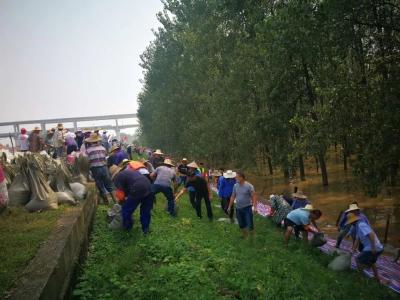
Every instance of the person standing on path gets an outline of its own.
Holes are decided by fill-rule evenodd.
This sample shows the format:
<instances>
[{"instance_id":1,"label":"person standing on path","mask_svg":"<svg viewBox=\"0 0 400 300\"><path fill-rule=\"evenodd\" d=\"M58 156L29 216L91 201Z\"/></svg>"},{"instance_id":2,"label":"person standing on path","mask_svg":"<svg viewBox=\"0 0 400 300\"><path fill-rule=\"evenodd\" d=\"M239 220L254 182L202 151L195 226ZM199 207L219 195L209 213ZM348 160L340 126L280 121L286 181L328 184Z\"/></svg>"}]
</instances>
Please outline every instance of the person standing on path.
<instances>
[{"instance_id":1,"label":"person standing on path","mask_svg":"<svg viewBox=\"0 0 400 300\"><path fill-rule=\"evenodd\" d=\"M176 196L176 201L187 191L189 187L193 187L195 191L195 207L198 218L202 219L201 204L201 200L204 199L205 204L207 212L207 216L211 222L213 219L213 214L210 200L212 199L212 192L207 181L203 177L199 176L192 172L189 176L184 188Z\"/></svg>"},{"instance_id":2,"label":"person standing on path","mask_svg":"<svg viewBox=\"0 0 400 300\"><path fill-rule=\"evenodd\" d=\"M40 135L41 130L39 127L35 127L30 134L28 139L29 147L29 151L33 153L38 153L43 150L44 144L43 140Z\"/></svg>"},{"instance_id":3,"label":"person standing on path","mask_svg":"<svg viewBox=\"0 0 400 300\"><path fill-rule=\"evenodd\" d=\"M176 178L176 174L174 168L173 170L174 165L170 159L166 159L163 163L163 165L156 168L154 172L151 175L151 177L154 181L153 187L153 191L154 195L156 195L161 192L166 197L168 204L167 209L171 216L176 216L175 207L174 195L172 186Z\"/></svg>"},{"instance_id":4,"label":"person standing on path","mask_svg":"<svg viewBox=\"0 0 400 300\"><path fill-rule=\"evenodd\" d=\"M151 164L152 164L155 169L163 165L164 159L163 154L160 149L157 149L152 155L150 159L149 159Z\"/></svg>"},{"instance_id":5,"label":"person standing on path","mask_svg":"<svg viewBox=\"0 0 400 300\"><path fill-rule=\"evenodd\" d=\"M65 137L63 124L59 123L57 126L57 130L55 132L53 139L55 151L55 158L60 158L63 156L65 144Z\"/></svg>"},{"instance_id":6,"label":"person standing on path","mask_svg":"<svg viewBox=\"0 0 400 300\"><path fill-rule=\"evenodd\" d=\"M376 262L379 257L382 253L384 248L377 237L377 236L368 223L367 223L358 215L352 213L348 213L346 225L352 225L350 235L354 234L356 238L351 251L355 252L359 248L359 244L363 245L362 246L362 250L356 258L357 267L359 272L362 272L366 268L372 268L375 278L380 283L380 278L376 266Z\"/></svg>"},{"instance_id":7,"label":"person standing on path","mask_svg":"<svg viewBox=\"0 0 400 300\"><path fill-rule=\"evenodd\" d=\"M116 188L116 198L122 206L121 213L123 227L127 230L132 230L133 224L132 215L140 204L140 220L142 227L143 234L148 234L151 220L151 211L153 207L154 194L152 193L150 181L138 171L130 168L123 169L113 164L110 169L111 176Z\"/></svg>"},{"instance_id":8,"label":"person standing on path","mask_svg":"<svg viewBox=\"0 0 400 300\"><path fill-rule=\"evenodd\" d=\"M112 194L113 190L113 185L107 169L106 162L106 152L105 148L101 144L101 138L94 132L89 138L84 141L88 146L86 150L86 154L88 157L91 171L97 187L104 202L104 204L108 204L109 202L107 195L107 191L109 193L112 199L115 203L114 195Z\"/></svg>"},{"instance_id":9,"label":"person standing on path","mask_svg":"<svg viewBox=\"0 0 400 300\"><path fill-rule=\"evenodd\" d=\"M233 188L236 183L236 182L235 178L237 174L231 170L226 171L228 172L223 173L223 176L219 177L218 182L218 194L220 198L221 204L221 208L225 213L225 214L229 215L231 222L233 222L234 208L231 209L228 214L228 209L231 197L233 192Z\"/></svg>"},{"instance_id":10,"label":"person standing on path","mask_svg":"<svg viewBox=\"0 0 400 300\"><path fill-rule=\"evenodd\" d=\"M187 165L188 164L188 160L185 158L183 158L180 165L179 165L177 169L178 169L179 175L179 180L178 184L179 186L181 185L185 186L187 180L188 172L189 169Z\"/></svg>"},{"instance_id":11,"label":"person standing on path","mask_svg":"<svg viewBox=\"0 0 400 300\"><path fill-rule=\"evenodd\" d=\"M27 152L29 149L29 140L28 142L29 137L25 128L22 128L19 135L18 134L18 138L16 142L17 150L21 152Z\"/></svg>"},{"instance_id":12,"label":"person standing on path","mask_svg":"<svg viewBox=\"0 0 400 300\"><path fill-rule=\"evenodd\" d=\"M108 159L107 163L108 167L111 167L111 165L116 165L118 166L124 159L128 159L128 154L123 150L122 150L120 145L114 145L111 149L111 154Z\"/></svg>"},{"instance_id":13,"label":"person standing on path","mask_svg":"<svg viewBox=\"0 0 400 300\"><path fill-rule=\"evenodd\" d=\"M71 154L72 152L76 152L78 148L77 146L76 139L75 141L76 136L75 133L72 132L67 129L65 135L65 141L67 149L67 155Z\"/></svg>"},{"instance_id":14,"label":"person standing on path","mask_svg":"<svg viewBox=\"0 0 400 300\"><path fill-rule=\"evenodd\" d=\"M83 143L84 138L84 134L83 134L82 130L78 129L75 134L75 139L77 146L78 151L79 151Z\"/></svg>"},{"instance_id":15,"label":"person standing on path","mask_svg":"<svg viewBox=\"0 0 400 300\"><path fill-rule=\"evenodd\" d=\"M253 212L257 206L257 197L253 185L249 183L245 180L245 174L239 171L236 176L237 182L233 187L233 191L227 211L229 214L233 206L235 199L236 201L236 216L244 239L248 238L249 233L254 235L254 231Z\"/></svg>"}]
</instances>

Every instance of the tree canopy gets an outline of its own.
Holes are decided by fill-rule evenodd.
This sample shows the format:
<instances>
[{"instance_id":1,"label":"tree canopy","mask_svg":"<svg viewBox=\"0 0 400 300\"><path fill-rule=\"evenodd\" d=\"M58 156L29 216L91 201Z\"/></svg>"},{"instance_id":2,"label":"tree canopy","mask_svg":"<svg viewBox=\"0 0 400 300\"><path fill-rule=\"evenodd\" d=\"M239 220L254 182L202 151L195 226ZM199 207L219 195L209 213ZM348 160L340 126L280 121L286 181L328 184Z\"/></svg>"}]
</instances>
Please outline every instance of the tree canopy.
<instances>
[{"instance_id":1,"label":"tree canopy","mask_svg":"<svg viewBox=\"0 0 400 300\"><path fill-rule=\"evenodd\" d=\"M313 156L320 162L323 185L329 184L325 163L327 150L334 145L341 145L345 169L348 157L354 157L353 170L360 179L367 193L373 196L378 193L383 184L396 178L400 155L400 0L164 0L164 11L157 16L163 26L155 32L155 39L142 55L142 66L144 70L144 87L139 97L140 132L142 141L149 146L161 148L175 155L193 155L214 163L242 166L252 161L266 161L270 172L279 169L287 176L292 169L299 169L304 180L303 158Z\"/></svg>"}]
</instances>

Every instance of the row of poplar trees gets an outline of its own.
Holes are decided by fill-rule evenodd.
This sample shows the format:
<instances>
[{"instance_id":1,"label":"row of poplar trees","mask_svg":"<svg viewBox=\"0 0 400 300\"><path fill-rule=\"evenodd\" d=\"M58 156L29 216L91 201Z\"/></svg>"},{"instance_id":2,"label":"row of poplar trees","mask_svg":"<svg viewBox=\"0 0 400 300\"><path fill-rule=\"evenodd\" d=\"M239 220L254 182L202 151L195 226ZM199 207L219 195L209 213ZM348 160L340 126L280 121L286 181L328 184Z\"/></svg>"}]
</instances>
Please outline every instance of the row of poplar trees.
<instances>
[{"instance_id":1,"label":"row of poplar trees","mask_svg":"<svg viewBox=\"0 0 400 300\"><path fill-rule=\"evenodd\" d=\"M144 72L143 89L139 96L140 140L148 146L160 148L172 154L199 157L216 166L226 165L252 167L264 160L267 173L281 172L287 177L294 169L305 180L304 162L306 158L316 159L320 165L323 185L328 185L326 162L327 153L334 145L340 147L344 170L350 165L368 195L376 196L382 187L388 184L394 185L399 165L400 149L400 1L396 0L164 0L164 11L157 16L162 25L155 33L155 39L141 56Z\"/></svg>"}]
</instances>

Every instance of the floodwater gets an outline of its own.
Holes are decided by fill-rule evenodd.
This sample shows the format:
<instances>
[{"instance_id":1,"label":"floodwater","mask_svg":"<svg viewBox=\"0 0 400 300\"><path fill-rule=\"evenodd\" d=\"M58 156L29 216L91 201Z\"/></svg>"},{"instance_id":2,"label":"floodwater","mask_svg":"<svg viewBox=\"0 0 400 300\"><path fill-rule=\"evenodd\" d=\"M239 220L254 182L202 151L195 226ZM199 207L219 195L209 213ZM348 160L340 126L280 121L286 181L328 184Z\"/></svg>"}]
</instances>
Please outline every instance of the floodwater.
<instances>
[{"instance_id":1,"label":"floodwater","mask_svg":"<svg viewBox=\"0 0 400 300\"><path fill-rule=\"evenodd\" d=\"M293 192L295 185L306 194L314 207L320 209L323 215L318 222L320 228L330 236L335 237L337 234L336 221L340 211L347 209L349 204L354 201L357 201L359 206L369 219L381 242L383 243L388 216L390 216L390 222L388 234L387 243L395 247L400 247L400 187L389 188L385 188L377 198L366 197L352 175L351 169L345 172L338 158L333 154L332 162L328 164L328 171L329 187L323 187L320 173L316 172L315 164L312 162L306 162L306 181L300 181L299 178L292 178L286 183L281 172L273 176L248 175L248 180L255 186L256 190L263 198L268 199L270 194L274 193L281 194L285 191Z\"/></svg>"}]
</instances>

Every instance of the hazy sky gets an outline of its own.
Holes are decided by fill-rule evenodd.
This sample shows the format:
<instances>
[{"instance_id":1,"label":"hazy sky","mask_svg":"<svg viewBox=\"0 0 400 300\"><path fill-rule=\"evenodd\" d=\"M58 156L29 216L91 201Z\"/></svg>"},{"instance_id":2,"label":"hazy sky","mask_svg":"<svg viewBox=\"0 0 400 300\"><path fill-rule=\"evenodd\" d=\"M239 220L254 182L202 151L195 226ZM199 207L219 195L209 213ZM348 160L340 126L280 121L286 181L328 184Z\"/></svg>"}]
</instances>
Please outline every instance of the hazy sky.
<instances>
[{"instance_id":1,"label":"hazy sky","mask_svg":"<svg viewBox=\"0 0 400 300\"><path fill-rule=\"evenodd\" d=\"M135 113L137 108L136 98L141 89L139 80L142 76L139 56L153 38L151 30L160 27L155 14L163 9L160 0L0 0L0 122L6 121L128 113Z\"/></svg>"}]
</instances>

